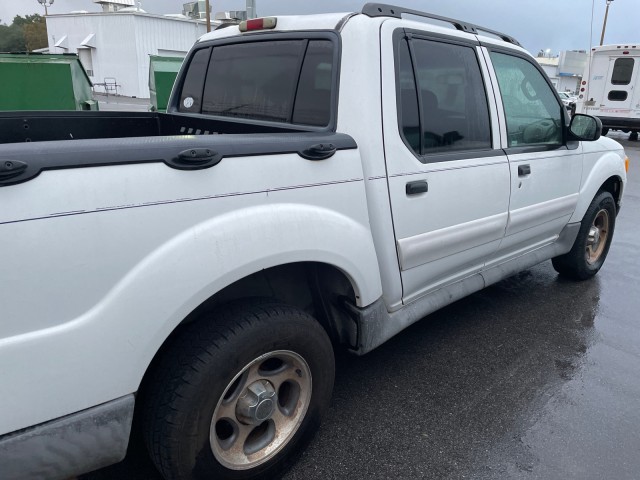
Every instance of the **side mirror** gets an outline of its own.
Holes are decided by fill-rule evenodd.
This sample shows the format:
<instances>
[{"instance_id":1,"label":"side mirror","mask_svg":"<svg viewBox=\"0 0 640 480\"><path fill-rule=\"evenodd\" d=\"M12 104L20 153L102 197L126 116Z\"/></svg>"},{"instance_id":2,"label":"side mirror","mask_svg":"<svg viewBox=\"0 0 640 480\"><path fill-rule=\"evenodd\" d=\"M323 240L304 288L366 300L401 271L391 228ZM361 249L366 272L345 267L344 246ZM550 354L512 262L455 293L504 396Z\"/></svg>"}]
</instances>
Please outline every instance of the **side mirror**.
<instances>
[{"instance_id":1,"label":"side mirror","mask_svg":"<svg viewBox=\"0 0 640 480\"><path fill-rule=\"evenodd\" d=\"M602 123L600 119L589 115L579 114L575 114L572 118L569 127L570 133L574 140L589 141L594 141L600 138L602 130Z\"/></svg>"}]
</instances>

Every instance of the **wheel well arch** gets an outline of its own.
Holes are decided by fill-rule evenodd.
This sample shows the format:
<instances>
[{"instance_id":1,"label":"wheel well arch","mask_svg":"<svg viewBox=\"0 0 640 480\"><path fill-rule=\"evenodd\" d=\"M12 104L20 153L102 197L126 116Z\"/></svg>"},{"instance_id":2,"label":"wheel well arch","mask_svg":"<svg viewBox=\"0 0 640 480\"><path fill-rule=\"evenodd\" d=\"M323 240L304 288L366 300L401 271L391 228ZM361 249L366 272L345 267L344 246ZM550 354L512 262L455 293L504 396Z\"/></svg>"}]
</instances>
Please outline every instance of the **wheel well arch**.
<instances>
[{"instance_id":1,"label":"wheel well arch","mask_svg":"<svg viewBox=\"0 0 640 480\"><path fill-rule=\"evenodd\" d=\"M604 191L610 192L614 199L616 206L616 213L620 208L620 202L622 195L622 180L619 176L615 175L610 177L602 184L598 190L598 193Z\"/></svg>"},{"instance_id":2,"label":"wheel well arch","mask_svg":"<svg viewBox=\"0 0 640 480\"><path fill-rule=\"evenodd\" d=\"M343 345L350 346L356 345L357 327L355 322L349 314L345 304L356 305L357 295L351 280L342 270L333 265L317 262L298 262L275 266L255 272L229 285L211 296L189 313L168 336L154 355L141 380L138 391L139 398L144 398L146 381L168 347L186 326L194 322L207 321L207 315L215 314L215 310L221 308L226 304L247 299L261 298L280 302L297 307L313 316L324 328L335 346Z\"/></svg>"}]
</instances>

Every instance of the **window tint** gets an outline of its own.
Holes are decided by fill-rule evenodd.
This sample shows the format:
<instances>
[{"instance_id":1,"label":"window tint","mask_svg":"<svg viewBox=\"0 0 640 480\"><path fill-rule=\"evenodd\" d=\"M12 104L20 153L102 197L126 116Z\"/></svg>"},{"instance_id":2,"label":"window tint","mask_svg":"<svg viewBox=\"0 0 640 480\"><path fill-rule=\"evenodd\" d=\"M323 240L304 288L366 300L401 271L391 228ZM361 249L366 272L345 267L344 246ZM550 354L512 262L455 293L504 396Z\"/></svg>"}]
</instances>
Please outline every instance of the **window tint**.
<instances>
[{"instance_id":1,"label":"window tint","mask_svg":"<svg viewBox=\"0 0 640 480\"><path fill-rule=\"evenodd\" d=\"M608 96L608 100L613 101L624 101L627 99L628 95L627 91L613 90L609 92Z\"/></svg>"},{"instance_id":2,"label":"window tint","mask_svg":"<svg viewBox=\"0 0 640 480\"><path fill-rule=\"evenodd\" d=\"M550 86L538 69L525 59L509 55L491 52L491 57L496 73L506 117L508 138L508 147L514 147L531 145L562 144L562 109Z\"/></svg>"},{"instance_id":3,"label":"window tint","mask_svg":"<svg viewBox=\"0 0 640 480\"><path fill-rule=\"evenodd\" d=\"M626 85L630 84L632 76L634 65L634 58L619 58L615 60L612 74L611 83L614 85Z\"/></svg>"},{"instance_id":4,"label":"window tint","mask_svg":"<svg viewBox=\"0 0 640 480\"><path fill-rule=\"evenodd\" d=\"M301 40L289 41L245 43L215 47L213 51L207 75L202 112L225 116L250 118L280 122L287 122L291 115L300 64L306 42Z\"/></svg>"},{"instance_id":5,"label":"window tint","mask_svg":"<svg viewBox=\"0 0 640 480\"><path fill-rule=\"evenodd\" d=\"M205 48L195 52L190 63L186 74L178 107L179 112L184 112L199 113L201 109L201 105L205 76L209 61L209 57L211 52L211 48Z\"/></svg>"},{"instance_id":6,"label":"window tint","mask_svg":"<svg viewBox=\"0 0 640 480\"><path fill-rule=\"evenodd\" d=\"M330 121L331 107L333 48L331 41L321 40L314 40L309 42L301 72L295 102L293 117L293 123L320 126L328 125Z\"/></svg>"},{"instance_id":7,"label":"window tint","mask_svg":"<svg viewBox=\"0 0 640 480\"><path fill-rule=\"evenodd\" d=\"M333 81L333 43L327 40L282 40L276 41L244 43L214 47L206 78L202 113L232 117L320 126L329 125L331 115L331 97Z\"/></svg>"},{"instance_id":8,"label":"window tint","mask_svg":"<svg viewBox=\"0 0 640 480\"><path fill-rule=\"evenodd\" d=\"M418 105L417 93L413 69L411 61L409 49L407 41L404 38L399 44L399 50L397 56L398 83L399 93L400 127L401 133L407 144L415 153L420 154L420 127Z\"/></svg>"},{"instance_id":9,"label":"window tint","mask_svg":"<svg viewBox=\"0 0 640 480\"><path fill-rule=\"evenodd\" d=\"M415 74L421 108L422 153L426 154L452 151L491 148L490 131L490 122L486 94L475 50L471 47L424 40L416 39L411 41L415 62Z\"/></svg>"}]
</instances>

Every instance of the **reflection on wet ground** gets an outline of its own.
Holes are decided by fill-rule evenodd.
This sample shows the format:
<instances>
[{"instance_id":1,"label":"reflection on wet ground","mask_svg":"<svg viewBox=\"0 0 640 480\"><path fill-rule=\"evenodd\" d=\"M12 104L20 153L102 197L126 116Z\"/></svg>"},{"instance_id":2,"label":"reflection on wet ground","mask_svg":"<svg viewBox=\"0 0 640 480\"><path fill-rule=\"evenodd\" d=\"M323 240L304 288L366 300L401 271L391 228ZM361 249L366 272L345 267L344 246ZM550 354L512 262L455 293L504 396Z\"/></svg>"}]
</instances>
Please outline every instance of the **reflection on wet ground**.
<instances>
[{"instance_id":1,"label":"reflection on wet ground","mask_svg":"<svg viewBox=\"0 0 640 480\"><path fill-rule=\"evenodd\" d=\"M286 480L302 480L336 478L471 479L635 479L640 477L640 249L640 152L632 143L630 179L609 257L598 277L580 284L559 279L548 262L530 269L431 315L364 357L340 356L333 401L319 434L286 476ZM158 479L147 464L131 458L125 463L89 476L85 479Z\"/></svg>"}]
</instances>

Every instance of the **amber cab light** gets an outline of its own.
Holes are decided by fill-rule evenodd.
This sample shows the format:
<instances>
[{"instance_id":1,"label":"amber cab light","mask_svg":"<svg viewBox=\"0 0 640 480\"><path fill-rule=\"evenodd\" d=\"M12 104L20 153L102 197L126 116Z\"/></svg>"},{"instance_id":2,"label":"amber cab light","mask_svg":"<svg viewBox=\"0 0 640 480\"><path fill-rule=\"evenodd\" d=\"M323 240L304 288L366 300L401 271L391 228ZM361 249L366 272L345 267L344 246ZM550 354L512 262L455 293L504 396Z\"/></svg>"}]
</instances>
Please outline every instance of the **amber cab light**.
<instances>
[{"instance_id":1,"label":"amber cab light","mask_svg":"<svg viewBox=\"0 0 640 480\"><path fill-rule=\"evenodd\" d=\"M256 31L258 30L271 29L275 28L277 23L277 17L265 17L263 18L259 18L242 21L239 25L240 32Z\"/></svg>"}]
</instances>

